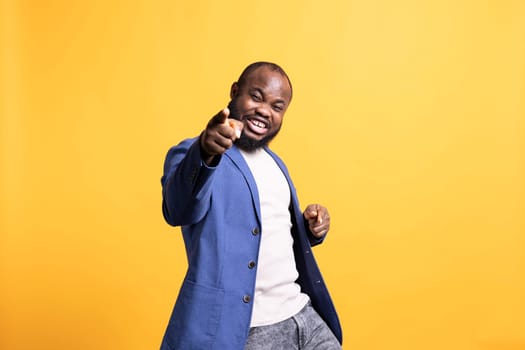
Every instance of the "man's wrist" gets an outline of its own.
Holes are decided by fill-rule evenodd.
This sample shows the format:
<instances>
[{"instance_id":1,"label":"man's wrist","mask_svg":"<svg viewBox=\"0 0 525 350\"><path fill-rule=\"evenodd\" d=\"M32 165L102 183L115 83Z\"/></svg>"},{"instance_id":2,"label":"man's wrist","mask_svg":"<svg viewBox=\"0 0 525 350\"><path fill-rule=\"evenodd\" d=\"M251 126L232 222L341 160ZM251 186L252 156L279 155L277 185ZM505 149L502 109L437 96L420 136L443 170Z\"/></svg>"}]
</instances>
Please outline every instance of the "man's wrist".
<instances>
[{"instance_id":1,"label":"man's wrist","mask_svg":"<svg viewBox=\"0 0 525 350\"><path fill-rule=\"evenodd\" d=\"M216 157L215 155L212 155L208 153L205 149L203 141L204 135L206 131L205 129L200 135L199 138L199 146L201 158L204 163L209 166L212 166Z\"/></svg>"}]
</instances>

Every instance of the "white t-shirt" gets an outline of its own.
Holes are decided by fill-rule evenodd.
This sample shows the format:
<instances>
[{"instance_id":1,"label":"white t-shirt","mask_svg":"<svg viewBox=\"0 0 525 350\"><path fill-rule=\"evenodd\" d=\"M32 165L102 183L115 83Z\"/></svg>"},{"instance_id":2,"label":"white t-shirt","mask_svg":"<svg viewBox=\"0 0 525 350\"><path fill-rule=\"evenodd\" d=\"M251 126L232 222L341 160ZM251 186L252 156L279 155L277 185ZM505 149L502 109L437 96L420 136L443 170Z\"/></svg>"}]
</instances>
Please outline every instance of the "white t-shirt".
<instances>
[{"instance_id":1,"label":"white t-shirt","mask_svg":"<svg viewBox=\"0 0 525 350\"><path fill-rule=\"evenodd\" d=\"M298 313L308 303L309 297L300 291L300 287L295 281L298 277L293 250L293 238L291 234L291 219L289 210L290 200L290 188L283 173L274 160L262 147L261 148L253 152L241 151L255 179L257 185L260 203L262 225L261 240L257 265L257 271L253 310L251 322L252 327L273 324L284 320Z\"/></svg>"}]
</instances>

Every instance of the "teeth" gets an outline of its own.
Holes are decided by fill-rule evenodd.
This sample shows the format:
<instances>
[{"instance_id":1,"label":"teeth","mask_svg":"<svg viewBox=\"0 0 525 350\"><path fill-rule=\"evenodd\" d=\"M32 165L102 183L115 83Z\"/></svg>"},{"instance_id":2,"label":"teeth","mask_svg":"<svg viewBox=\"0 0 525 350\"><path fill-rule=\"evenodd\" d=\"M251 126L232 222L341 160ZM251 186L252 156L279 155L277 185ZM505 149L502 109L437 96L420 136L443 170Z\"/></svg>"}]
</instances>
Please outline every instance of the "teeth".
<instances>
[{"instance_id":1,"label":"teeth","mask_svg":"<svg viewBox=\"0 0 525 350\"><path fill-rule=\"evenodd\" d=\"M261 122L256 120L252 120L252 124L253 124L258 127L263 128L267 127L266 126L265 124Z\"/></svg>"}]
</instances>

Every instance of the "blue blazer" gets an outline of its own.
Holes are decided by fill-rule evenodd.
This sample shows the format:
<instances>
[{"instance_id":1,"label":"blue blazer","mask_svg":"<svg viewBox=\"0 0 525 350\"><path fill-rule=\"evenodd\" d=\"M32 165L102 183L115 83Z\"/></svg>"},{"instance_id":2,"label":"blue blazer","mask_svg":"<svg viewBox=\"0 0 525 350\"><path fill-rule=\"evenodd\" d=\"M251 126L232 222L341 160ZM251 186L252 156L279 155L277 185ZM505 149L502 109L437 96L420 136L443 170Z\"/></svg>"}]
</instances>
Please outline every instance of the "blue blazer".
<instances>
[{"instance_id":1,"label":"blue blazer","mask_svg":"<svg viewBox=\"0 0 525 350\"><path fill-rule=\"evenodd\" d=\"M188 260L188 268L184 279L161 345L161 350L243 350L249 332L256 275L256 268L248 268L249 261L257 261L261 234L264 234L261 219L257 186L247 164L238 149L234 146L222 155L215 166L209 167L202 161L198 139L187 139L169 150L164 165L164 174L161 180L163 191L163 215L170 225L181 226ZM337 314L311 250L311 246L321 243L322 239L316 239L310 232L299 205L296 192L284 163L272 152L266 148L283 172L290 186L292 200L290 206L295 259L299 277L297 281L303 292L309 295L313 306L338 338L342 342L342 333Z\"/></svg>"}]
</instances>

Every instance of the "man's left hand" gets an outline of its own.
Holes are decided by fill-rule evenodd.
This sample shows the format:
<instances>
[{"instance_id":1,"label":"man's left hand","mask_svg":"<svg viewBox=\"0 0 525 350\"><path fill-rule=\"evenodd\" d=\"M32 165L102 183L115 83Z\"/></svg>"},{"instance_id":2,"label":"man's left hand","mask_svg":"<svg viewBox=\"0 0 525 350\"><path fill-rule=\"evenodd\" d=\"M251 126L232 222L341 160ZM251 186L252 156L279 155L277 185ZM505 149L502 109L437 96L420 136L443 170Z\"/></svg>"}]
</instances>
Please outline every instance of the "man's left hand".
<instances>
[{"instance_id":1,"label":"man's left hand","mask_svg":"<svg viewBox=\"0 0 525 350\"><path fill-rule=\"evenodd\" d=\"M319 204L309 204L303 214L304 218L308 221L309 228L313 235L317 238L322 238L328 231L330 227L330 217L327 209Z\"/></svg>"}]
</instances>

